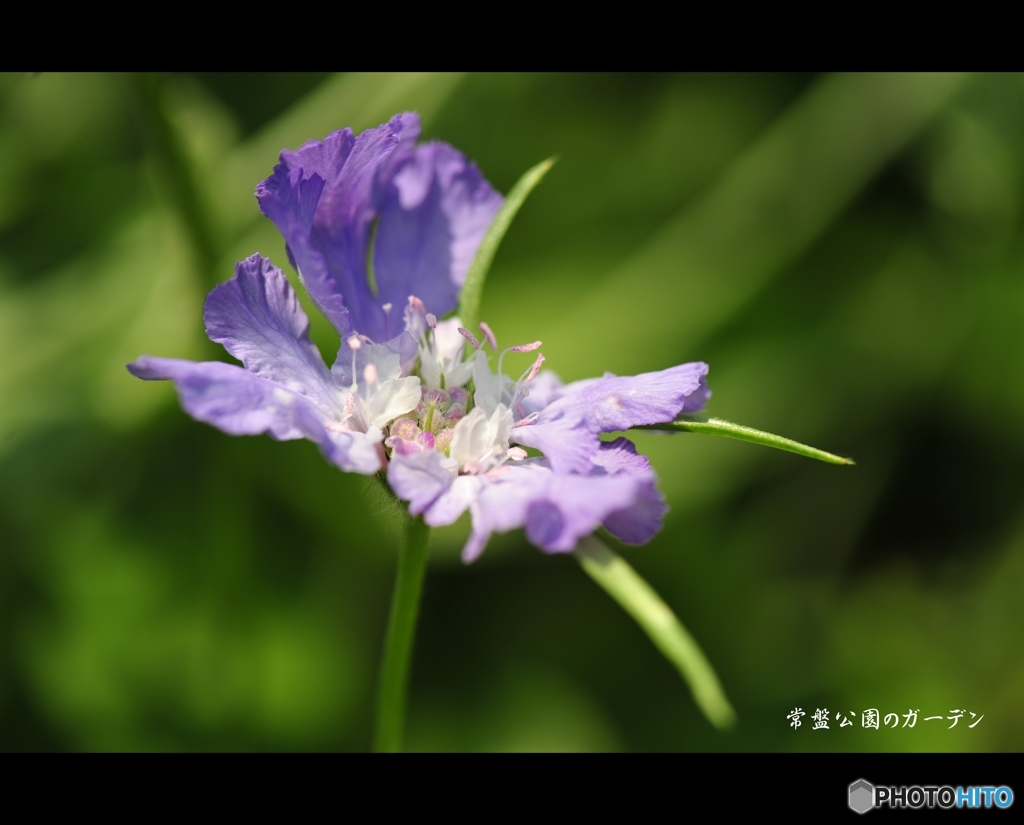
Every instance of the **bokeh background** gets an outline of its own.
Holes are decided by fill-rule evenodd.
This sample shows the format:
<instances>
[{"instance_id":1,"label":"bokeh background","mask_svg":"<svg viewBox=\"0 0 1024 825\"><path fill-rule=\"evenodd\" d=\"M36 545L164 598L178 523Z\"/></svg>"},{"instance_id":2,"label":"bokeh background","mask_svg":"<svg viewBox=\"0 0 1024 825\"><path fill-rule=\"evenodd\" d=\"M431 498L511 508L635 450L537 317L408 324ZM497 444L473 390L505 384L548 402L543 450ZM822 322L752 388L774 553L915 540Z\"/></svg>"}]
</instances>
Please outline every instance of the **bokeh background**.
<instances>
[{"instance_id":1,"label":"bokeh background","mask_svg":"<svg viewBox=\"0 0 1024 825\"><path fill-rule=\"evenodd\" d=\"M567 557L544 557L517 532L495 539L476 565L459 563L464 523L435 533L413 673L408 742L416 750L1019 750L1024 748L1024 315L1024 79L1019 75L206 75L42 75L0 76L0 748L11 750L365 749L395 560L396 525L368 481L330 468L311 443L228 437L183 415L170 386L134 380L123 365L141 354L230 360L202 334L203 295L255 250L289 270L280 237L255 206L253 186L269 175L279 151L349 124L360 131L409 108L422 113L426 136L455 144L505 193L525 169L553 154L560 160L520 213L494 263L482 312L503 341L543 339L547 364L569 381L610 371L627 375L699 359L710 363L711 413L857 458L856 468L836 467L728 439L638 433L672 509L657 539L625 553L700 641L740 714L735 731L717 733L696 710L685 685L628 617ZM948 716L955 708L985 716L975 728L935 721L883 731L838 726L834 714L868 710ZM331 359L338 338L306 301L320 348ZM830 729L810 730L814 709L829 709ZM799 731L785 717L797 706L807 714Z\"/></svg>"}]
</instances>

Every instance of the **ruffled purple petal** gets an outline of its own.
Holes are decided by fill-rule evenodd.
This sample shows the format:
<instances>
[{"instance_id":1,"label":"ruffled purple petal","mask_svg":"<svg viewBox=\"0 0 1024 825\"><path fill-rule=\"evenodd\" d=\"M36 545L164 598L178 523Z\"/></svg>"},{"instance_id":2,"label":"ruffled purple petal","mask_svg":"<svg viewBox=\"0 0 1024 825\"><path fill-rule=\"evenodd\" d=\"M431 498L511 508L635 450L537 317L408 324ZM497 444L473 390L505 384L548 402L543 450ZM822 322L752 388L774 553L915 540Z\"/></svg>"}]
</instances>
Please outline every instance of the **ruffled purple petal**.
<instances>
[{"instance_id":1,"label":"ruffled purple petal","mask_svg":"<svg viewBox=\"0 0 1024 825\"><path fill-rule=\"evenodd\" d=\"M374 271L379 290L378 300L402 307L410 294L420 298L427 311L441 317L456 306L459 292L484 234L503 203L503 199L461 153L447 144L435 142L411 148L403 135L402 147L397 150L378 179L376 201L380 220L374 249Z\"/></svg>"},{"instance_id":2,"label":"ruffled purple petal","mask_svg":"<svg viewBox=\"0 0 1024 825\"><path fill-rule=\"evenodd\" d=\"M440 316L453 309L478 245L504 200L461 153L444 143L415 146L421 128L417 114L405 113L354 138L350 129L330 134L324 141L311 141L296 152L284 151L271 177L256 188L261 211L273 220L285 238L289 254L315 302L345 338L354 330L378 342L390 340L402 331L402 313L410 294L420 298L428 311ZM373 251L375 284L372 288L366 262L374 220L378 219Z\"/></svg>"},{"instance_id":3,"label":"ruffled purple petal","mask_svg":"<svg viewBox=\"0 0 1024 825\"><path fill-rule=\"evenodd\" d=\"M229 353L243 362L248 371L309 399L328 417L340 412L339 394L318 350L308 337L309 323L286 276L267 259L257 254L237 263L235 277L211 291L205 303L204 312L207 333L211 340L223 344Z\"/></svg>"},{"instance_id":4,"label":"ruffled purple petal","mask_svg":"<svg viewBox=\"0 0 1024 825\"><path fill-rule=\"evenodd\" d=\"M523 526L529 541L547 552L568 552L574 549L579 539L594 532L602 524L624 541L639 543L649 540L660 528L666 508L656 488L654 472L607 475L565 475L552 472L540 462L512 467L505 466L489 477L470 506L473 525L472 533L463 551L463 561L472 561L481 553L490 535Z\"/></svg>"},{"instance_id":5,"label":"ruffled purple petal","mask_svg":"<svg viewBox=\"0 0 1024 825\"><path fill-rule=\"evenodd\" d=\"M597 453L592 456L593 469L591 475L605 475L638 474L651 472L650 464L647 458L637 452L634 444L625 437L621 437L609 442L602 442Z\"/></svg>"},{"instance_id":6,"label":"ruffled purple petal","mask_svg":"<svg viewBox=\"0 0 1024 825\"><path fill-rule=\"evenodd\" d=\"M290 255L313 299L344 338L354 329L380 341L394 336L386 334L383 315L370 290L366 265L369 232L375 213L372 205L374 174L398 144L402 129L419 125L414 115L399 115L380 127L365 131L355 139L350 128L330 134L324 141L310 141L296 152L283 151L272 176L256 188L261 211L273 221L284 236Z\"/></svg>"},{"instance_id":7,"label":"ruffled purple petal","mask_svg":"<svg viewBox=\"0 0 1024 825\"><path fill-rule=\"evenodd\" d=\"M266 432L278 440L308 438L316 443L327 458L343 470L372 474L381 468L381 461L376 437L361 433L331 431L326 429L322 412L306 397L240 367L220 362L199 363L177 359L143 357L128 366L130 373L146 380L172 380L177 388L183 408L194 418L214 426L231 435L253 435Z\"/></svg>"},{"instance_id":8,"label":"ruffled purple petal","mask_svg":"<svg viewBox=\"0 0 1024 825\"><path fill-rule=\"evenodd\" d=\"M543 416L535 424L517 427L512 430L511 439L515 443L540 450L550 462L553 469L559 473L572 473L587 474L591 469L593 457L600 447L598 435L573 410Z\"/></svg>"},{"instance_id":9,"label":"ruffled purple petal","mask_svg":"<svg viewBox=\"0 0 1024 825\"><path fill-rule=\"evenodd\" d=\"M554 375L541 384L544 373L537 378L538 387L523 401L524 412L540 412L535 424L516 428L513 437L518 443L542 450L556 472L587 473L598 447L597 434L627 429L633 426L671 421L680 414L696 412L703 408L710 394L705 382L708 365L697 362L631 377L618 377L611 374L563 386Z\"/></svg>"},{"instance_id":10,"label":"ruffled purple petal","mask_svg":"<svg viewBox=\"0 0 1024 825\"><path fill-rule=\"evenodd\" d=\"M563 415L585 421L590 430L600 433L625 430L633 426L666 422L683 413L694 413L702 409L710 394L705 382L708 366L701 362L694 362L655 372L619 377L609 373L602 378L583 381L568 385L562 389L561 396L541 412L538 423Z\"/></svg>"}]
</instances>

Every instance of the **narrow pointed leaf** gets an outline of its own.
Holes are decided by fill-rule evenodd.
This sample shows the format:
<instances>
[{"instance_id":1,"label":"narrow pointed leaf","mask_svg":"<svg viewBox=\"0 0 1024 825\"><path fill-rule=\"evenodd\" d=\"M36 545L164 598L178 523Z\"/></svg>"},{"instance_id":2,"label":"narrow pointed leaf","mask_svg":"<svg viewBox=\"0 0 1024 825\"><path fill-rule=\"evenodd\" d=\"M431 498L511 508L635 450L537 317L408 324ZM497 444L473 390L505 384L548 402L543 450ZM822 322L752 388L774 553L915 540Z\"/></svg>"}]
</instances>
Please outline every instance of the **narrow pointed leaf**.
<instances>
[{"instance_id":1,"label":"narrow pointed leaf","mask_svg":"<svg viewBox=\"0 0 1024 825\"><path fill-rule=\"evenodd\" d=\"M468 273L461 292L458 315L466 329L474 329L479 319L479 312L484 283L494 256L509 226L528 195L539 183L555 162L555 158L550 158L533 167L522 176L509 193L502 207L492 222L482 241Z\"/></svg>"},{"instance_id":2,"label":"narrow pointed leaf","mask_svg":"<svg viewBox=\"0 0 1024 825\"><path fill-rule=\"evenodd\" d=\"M736 722L736 716L713 669L696 642L672 611L650 586L628 564L597 537L591 536L578 543L575 555L585 571L619 603L637 622L667 659L676 667L690 687L697 705L712 724L721 729L729 728Z\"/></svg>"},{"instance_id":3,"label":"narrow pointed leaf","mask_svg":"<svg viewBox=\"0 0 1024 825\"><path fill-rule=\"evenodd\" d=\"M851 465L856 464L852 459L829 453L780 436L723 420L702 415L684 415L671 422L648 425L640 425L634 429L641 429L698 433L728 437L792 452L807 457L838 465Z\"/></svg>"}]
</instances>

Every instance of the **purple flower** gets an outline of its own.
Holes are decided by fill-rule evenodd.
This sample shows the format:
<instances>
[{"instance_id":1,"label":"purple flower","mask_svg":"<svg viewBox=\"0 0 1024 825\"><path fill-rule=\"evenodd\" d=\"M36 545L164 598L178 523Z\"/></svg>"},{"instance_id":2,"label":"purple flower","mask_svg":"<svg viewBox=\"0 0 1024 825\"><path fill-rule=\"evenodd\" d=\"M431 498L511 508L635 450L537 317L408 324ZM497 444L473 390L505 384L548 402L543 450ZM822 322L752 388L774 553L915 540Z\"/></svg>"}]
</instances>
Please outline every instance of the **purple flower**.
<instances>
[{"instance_id":1,"label":"purple flower","mask_svg":"<svg viewBox=\"0 0 1024 825\"><path fill-rule=\"evenodd\" d=\"M504 373L506 356L537 351L540 341L500 351L492 329L481 323L483 344L455 318L437 321L454 309L471 262L503 199L459 152L444 143L416 144L420 126L415 114L404 114L355 138L348 128L282 156L271 177L256 188L260 207L284 235L288 254L312 298L341 335L341 347L330 369L308 336L308 321L284 273L258 254L237 264L235 277L211 291L203 310L207 334L244 365L143 357L127 367L139 378L174 381L186 412L234 436L266 432L278 440L309 438L340 469L367 474L385 470L391 488L433 527L451 523L468 510L474 527L462 557L476 559L491 534L524 526L529 540L547 552L570 552L580 538L603 526L626 543L644 543L657 532L666 509L649 464L626 438L603 443L598 435L671 420L681 413L698 411L707 400L706 365L695 363L629 378L612 376L563 385L552 372L541 372L542 355L515 381Z\"/></svg>"}]
</instances>

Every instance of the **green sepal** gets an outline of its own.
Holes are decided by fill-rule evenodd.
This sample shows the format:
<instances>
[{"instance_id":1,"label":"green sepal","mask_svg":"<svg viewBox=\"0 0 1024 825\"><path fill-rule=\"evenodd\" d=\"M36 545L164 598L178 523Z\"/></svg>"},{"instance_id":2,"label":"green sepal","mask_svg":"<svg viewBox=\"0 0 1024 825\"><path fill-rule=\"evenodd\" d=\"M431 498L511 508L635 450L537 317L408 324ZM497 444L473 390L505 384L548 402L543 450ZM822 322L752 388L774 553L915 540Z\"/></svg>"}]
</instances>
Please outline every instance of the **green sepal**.
<instances>
[{"instance_id":1,"label":"green sepal","mask_svg":"<svg viewBox=\"0 0 1024 825\"><path fill-rule=\"evenodd\" d=\"M526 172L514 186L507 196L503 205L491 223L479 247L462 288L457 314L465 328L473 330L479 319L479 311L485 281L495 254L513 219L529 194L539 183L555 162L553 157L538 164Z\"/></svg>"},{"instance_id":2,"label":"green sepal","mask_svg":"<svg viewBox=\"0 0 1024 825\"><path fill-rule=\"evenodd\" d=\"M649 425L639 425L632 429L641 429L680 432L688 432L723 436L792 452L807 457L838 465L855 465L854 460L802 444L793 440L716 418L696 414L679 416L675 421Z\"/></svg>"},{"instance_id":3,"label":"green sepal","mask_svg":"<svg viewBox=\"0 0 1024 825\"><path fill-rule=\"evenodd\" d=\"M711 665L696 642L672 611L639 574L595 535L580 541L574 553L584 570L632 616L661 652L678 670L691 689L696 704L712 724L719 729L727 729L736 723L736 716Z\"/></svg>"}]
</instances>

